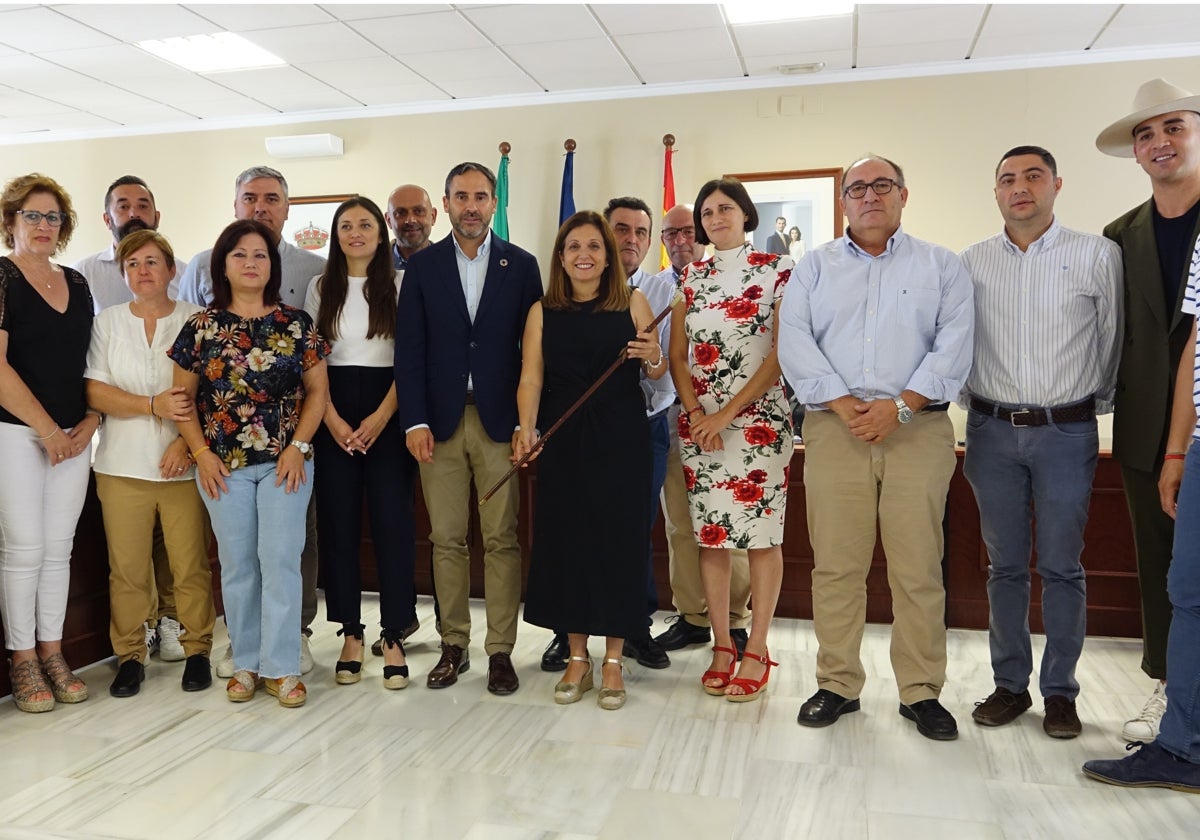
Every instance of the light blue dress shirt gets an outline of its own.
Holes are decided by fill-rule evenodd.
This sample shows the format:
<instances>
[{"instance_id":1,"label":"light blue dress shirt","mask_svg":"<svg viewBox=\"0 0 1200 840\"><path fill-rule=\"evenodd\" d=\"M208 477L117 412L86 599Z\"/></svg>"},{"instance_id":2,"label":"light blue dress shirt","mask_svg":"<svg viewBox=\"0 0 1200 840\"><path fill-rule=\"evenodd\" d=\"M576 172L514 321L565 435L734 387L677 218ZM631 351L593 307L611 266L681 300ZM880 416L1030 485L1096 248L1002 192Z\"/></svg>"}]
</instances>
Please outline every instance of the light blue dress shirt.
<instances>
[{"instance_id":1,"label":"light blue dress shirt","mask_svg":"<svg viewBox=\"0 0 1200 840\"><path fill-rule=\"evenodd\" d=\"M809 251L793 271L781 307L778 356L785 375L800 402L811 410L823 410L826 402L849 394L864 400L895 397L905 390L917 392L936 404L956 399L971 368L974 316L972 280L958 257L948 249L906 235L900 227L889 239L886 250L876 258L845 236Z\"/></svg>"}]
</instances>

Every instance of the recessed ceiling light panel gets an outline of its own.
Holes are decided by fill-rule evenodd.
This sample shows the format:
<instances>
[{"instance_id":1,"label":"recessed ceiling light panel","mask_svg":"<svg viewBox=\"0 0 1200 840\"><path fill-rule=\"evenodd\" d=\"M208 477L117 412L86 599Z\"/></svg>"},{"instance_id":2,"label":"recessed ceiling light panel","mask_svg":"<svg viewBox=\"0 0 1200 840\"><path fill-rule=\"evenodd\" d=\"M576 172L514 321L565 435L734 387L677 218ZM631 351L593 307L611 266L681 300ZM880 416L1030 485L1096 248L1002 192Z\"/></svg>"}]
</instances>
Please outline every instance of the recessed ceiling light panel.
<instances>
[{"instance_id":1,"label":"recessed ceiling light panel","mask_svg":"<svg viewBox=\"0 0 1200 840\"><path fill-rule=\"evenodd\" d=\"M853 13L856 3L839 0L805 0L801 2L794 0L739 0L739 2L722 4L728 23L735 24L773 22L848 15Z\"/></svg>"},{"instance_id":2,"label":"recessed ceiling light panel","mask_svg":"<svg viewBox=\"0 0 1200 840\"><path fill-rule=\"evenodd\" d=\"M244 38L230 32L222 32L210 35L198 35L137 42L139 47L156 56L193 72L210 73L281 66L287 65L284 60Z\"/></svg>"}]
</instances>

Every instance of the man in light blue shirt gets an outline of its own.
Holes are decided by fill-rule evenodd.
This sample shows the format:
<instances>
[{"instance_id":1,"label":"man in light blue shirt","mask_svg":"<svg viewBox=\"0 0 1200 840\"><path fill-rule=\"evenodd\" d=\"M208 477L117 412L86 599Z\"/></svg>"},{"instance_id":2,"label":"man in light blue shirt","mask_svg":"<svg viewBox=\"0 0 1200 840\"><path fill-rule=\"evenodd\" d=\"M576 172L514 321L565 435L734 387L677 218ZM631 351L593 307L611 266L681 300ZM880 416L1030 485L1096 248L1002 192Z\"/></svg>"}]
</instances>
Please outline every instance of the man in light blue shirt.
<instances>
[{"instance_id":1,"label":"man in light blue shirt","mask_svg":"<svg viewBox=\"0 0 1200 840\"><path fill-rule=\"evenodd\" d=\"M944 408L958 395L970 369L974 318L971 281L959 258L949 250L908 236L899 225L908 194L901 168L887 159L869 155L848 167L842 179L841 207L850 224L846 235L808 253L794 271L781 305L779 357L785 376L807 411L805 422L805 476L808 527L814 551L813 591L814 627L819 643L816 693L801 707L798 723L816 727L833 724L841 714L856 711L866 675L859 655L866 610L866 578L870 569L879 525L893 600L892 663L900 694L900 715L915 722L921 735L940 741L957 738L957 722L938 701L946 671L942 523L948 486L955 468L954 432Z\"/></svg>"}]
</instances>

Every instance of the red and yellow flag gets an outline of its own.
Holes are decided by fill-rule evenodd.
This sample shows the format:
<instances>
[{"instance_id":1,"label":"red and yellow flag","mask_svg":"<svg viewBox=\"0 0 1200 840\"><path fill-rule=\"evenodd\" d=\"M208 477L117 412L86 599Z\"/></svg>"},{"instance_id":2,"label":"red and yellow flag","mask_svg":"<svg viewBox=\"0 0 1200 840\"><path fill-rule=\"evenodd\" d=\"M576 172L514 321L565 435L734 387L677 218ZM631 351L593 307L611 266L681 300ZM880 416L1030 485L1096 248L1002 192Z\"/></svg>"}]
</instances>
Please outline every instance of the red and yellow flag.
<instances>
[{"instance_id":1,"label":"red and yellow flag","mask_svg":"<svg viewBox=\"0 0 1200 840\"><path fill-rule=\"evenodd\" d=\"M676 204L674 180L673 176L672 159L674 151L672 145L665 146L663 203L662 210L664 215ZM669 256L665 245L660 245L660 271L664 270L670 265Z\"/></svg>"}]
</instances>

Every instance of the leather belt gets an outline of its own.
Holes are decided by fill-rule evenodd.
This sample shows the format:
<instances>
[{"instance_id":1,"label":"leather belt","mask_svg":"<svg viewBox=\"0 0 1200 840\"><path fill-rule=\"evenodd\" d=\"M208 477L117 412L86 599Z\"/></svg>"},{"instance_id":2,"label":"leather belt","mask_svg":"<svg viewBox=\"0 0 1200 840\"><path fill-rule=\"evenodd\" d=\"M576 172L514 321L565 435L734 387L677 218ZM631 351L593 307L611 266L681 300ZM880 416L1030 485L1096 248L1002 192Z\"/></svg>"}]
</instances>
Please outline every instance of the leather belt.
<instances>
[{"instance_id":1,"label":"leather belt","mask_svg":"<svg viewBox=\"0 0 1200 840\"><path fill-rule=\"evenodd\" d=\"M936 404L928 404L922 409L920 413L946 412L950 403L938 403Z\"/></svg>"},{"instance_id":2,"label":"leather belt","mask_svg":"<svg viewBox=\"0 0 1200 840\"><path fill-rule=\"evenodd\" d=\"M1009 421L1013 427L1030 427L1073 422L1086 422L1095 418L1094 395L1074 403L1056 407L1032 407L1010 408L978 398L972 395L969 400L970 410L1000 419Z\"/></svg>"}]
</instances>

